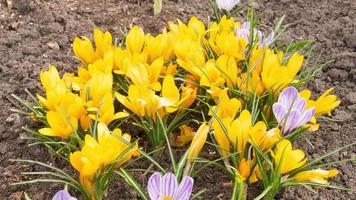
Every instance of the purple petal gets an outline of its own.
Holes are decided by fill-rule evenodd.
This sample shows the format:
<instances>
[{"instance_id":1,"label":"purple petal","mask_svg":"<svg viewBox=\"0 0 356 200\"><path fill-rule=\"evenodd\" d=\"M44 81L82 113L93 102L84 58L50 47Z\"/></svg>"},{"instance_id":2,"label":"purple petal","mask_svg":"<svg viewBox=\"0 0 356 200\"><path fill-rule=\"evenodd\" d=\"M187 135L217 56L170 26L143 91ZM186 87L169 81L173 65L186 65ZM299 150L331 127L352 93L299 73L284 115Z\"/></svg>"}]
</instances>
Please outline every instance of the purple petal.
<instances>
[{"instance_id":1,"label":"purple petal","mask_svg":"<svg viewBox=\"0 0 356 200\"><path fill-rule=\"evenodd\" d=\"M177 190L178 185L177 180L174 174L169 172L163 176L160 189L160 196L163 197L167 196L169 197L173 197Z\"/></svg>"},{"instance_id":2,"label":"purple petal","mask_svg":"<svg viewBox=\"0 0 356 200\"><path fill-rule=\"evenodd\" d=\"M274 103L272 109L276 119L279 124L282 125L281 123L284 121L285 116L287 113L287 111L285 107L280 103Z\"/></svg>"},{"instance_id":3,"label":"purple petal","mask_svg":"<svg viewBox=\"0 0 356 200\"><path fill-rule=\"evenodd\" d=\"M194 181L191 177L187 176L185 176L182 180L176 193L175 194L173 199L176 200L188 200L190 198L192 191Z\"/></svg>"},{"instance_id":4,"label":"purple petal","mask_svg":"<svg viewBox=\"0 0 356 200\"><path fill-rule=\"evenodd\" d=\"M160 196L160 189L162 178L162 177L161 173L157 172L155 172L149 179L147 188L149 195L151 199L152 200L158 200Z\"/></svg>"},{"instance_id":5,"label":"purple petal","mask_svg":"<svg viewBox=\"0 0 356 200\"><path fill-rule=\"evenodd\" d=\"M279 97L278 102L281 103L287 107L291 107L290 106L292 103L298 96L298 92L296 88L294 87L288 87L284 89L281 93Z\"/></svg>"},{"instance_id":6,"label":"purple petal","mask_svg":"<svg viewBox=\"0 0 356 200\"><path fill-rule=\"evenodd\" d=\"M254 29L254 36L255 38L257 33L257 38L259 42L262 41L263 35L263 34L260 30Z\"/></svg>"},{"instance_id":7,"label":"purple petal","mask_svg":"<svg viewBox=\"0 0 356 200\"><path fill-rule=\"evenodd\" d=\"M77 198L73 198L68 192L64 190L61 190L57 192L52 199L53 200L73 200Z\"/></svg>"},{"instance_id":8,"label":"purple petal","mask_svg":"<svg viewBox=\"0 0 356 200\"><path fill-rule=\"evenodd\" d=\"M271 44L274 38L274 32L272 31L269 36L268 36L264 39L262 43L262 47L267 46Z\"/></svg>"},{"instance_id":9,"label":"purple petal","mask_svg":"<svg viewBox=\"0 0 356 200\"><path fill-rule=\"evenodd\" d=\"M314 115L315 113L315 108L313 108L315 107L311 108L304 112L299 118L297 124L299 128L301 126L304 125L309 122Z\"/></svg>"},{"instance_id":10,"label":"purple petal","mask_svg":"<svg viewBox=\"0 0 356 200\"><path fill-rule=\"evenodd\" d=\"M242 29L248 29L249 31L250 27L250 22L248 21L246 22L244 22L241 26Z\"/></svg>"},{"instance_id":11,"label":"purple petal","mask_svg":"<svg viewBox=\"0 0 356 200\"><path fill-rule=\"evenodd\" d=\"M285 123L285 126L283 128L283 133L287 134L289 133L296 128L297 128L297 124L300 113L298 110L292 110L290 113L286 122L283 121L282 123Z\"/></svg>"},{"instance_id":12,"label":"purple petal","mask_svg":"<svg viewBox=\"0 0 356 200\"><path fill-rule=\"evenodd\" d=\"M306 104L306 100L301 98L298 96L298 98L294 100L294 102L292 106L292 110L293 109L300 111L301 113L305 111Z\"/></svg>"}]
</instances>

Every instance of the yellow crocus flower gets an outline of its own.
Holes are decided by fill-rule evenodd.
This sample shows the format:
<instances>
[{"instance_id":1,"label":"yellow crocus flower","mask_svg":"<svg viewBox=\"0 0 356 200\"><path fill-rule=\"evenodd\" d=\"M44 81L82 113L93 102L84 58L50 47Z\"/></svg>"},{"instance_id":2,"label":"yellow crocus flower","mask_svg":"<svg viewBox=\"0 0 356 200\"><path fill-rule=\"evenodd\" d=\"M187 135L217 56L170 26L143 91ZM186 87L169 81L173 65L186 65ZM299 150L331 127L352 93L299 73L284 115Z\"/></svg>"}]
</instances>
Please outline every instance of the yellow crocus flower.
<instances>
[{"instance_id":1,"label":"yellow crocus flower","mask_svg":"<svg viewBox=\"0 0 356 200\"><path fill-rule=\"evenodd\" d=\"M315 116L318 116L326 114L330 116L331 115L331 111L333 110L340 105L341 101L339 100L338 99L336 95L329 95L330 93L334 88L330 88L324 92L317 100L310 100L311 92L310 90L304 90L300 92L301 97L303 97L307 102L307 106L306 104L307 109L313 107L315 107Z\"/></svg>"},{"instance_id":2,"label":"yellow crocus flower","mask_svg":"<svg viewBox=\"0 0 356 200\"><path fill-rule=\"evenodd\" d=\"M86 65L94 63L96 60L102 58L107 52L111 52L113 49L112 41L112 37L110 33L108 32L103 33L100 29L96 28L95 28L93 32L95 45L96 49L95 52L91 42L88 38L84 36L75 38L73 44L73 49L74 53L79 60L84 64Z\"/></svg>"},{"instance_id":3,"label":"yellow crocus flower","mask_svg":"<svg viewBox=\"0 0 356 200\"><path fill-rule=\"evenodd\" d=\"M161 72L161 70L164 64L164 61L162 57L155 59L151 65L145 65L141 64L137 65L131 65L128 69L126 74L128 78L129 77L133 84L142 87L148 87L156 91L160 91L161 89L161 85L159 81L159 77Z\"/></svg>"},{"instance_id":4,"label":"yellow crocus flower","mask_svg":"<svg viewBox=\"0 0 356 200\"><path fill-rule=\"evenodd\" d=\"M115 129L112 134L110 132L104 124L99 123L97 129L98 136L98 140L96 140L89 134L85 135L84 145L80 151L77 151L70 154L70 162L74 168L80 172L80 176L81 182L86 188L92 192L92 188L93 180L96 174L100 173L100 170L104 169L108 165L114 161L120 156L122 156L121 160L116 163L117 167L118 167L128 160L133 156L138 156L137 147L138 149L137 142L134 147L127 152L123 156L121 154L126 151L129 146L118 138L120 137L130 143L131 137L127 134L122 134L120 129ZM118 137L114 136L114 133Z\"/></svg>"},{"instance_id":5,"label":"yellow crocus flower","mask_svg":"<svg viewBox=\"0 0 356 200\"><path fill-rule=\"evenodd\" d=\"M174 77L171 75L166 75L166 76L163 81L162 86L162 90L160 100L160 107L164 107L166 112L171 113L176 111L181 107L189 107L193 102L195 99L196 94L193 89L190 89L186 90L186 88L182 89L182 96L179 92L178 88L175 84Z\"/></svg>"},{"instance_id":6,"label":"yellow crocus flower","mask_svg":"<svg viewBox=\"0 0 356 200\"><path fill-rule=\"evenodd\" d=\"M324 184L326 185L330 183L325 179L338 175L338 170L334 169L330 170L316 169L313 170L305 171L299 173L295 175L291 178L293 181L300 182L310 182L320 184Z\"/></svg>"},{"instance_id":7,"label":"yellow crocus flower","mask_svg":"<svg viewBox=\"0 0 356 200\"><path fill-rule=\"evenodd\" d=\"M222 88L225 81L224 75L222 75L220 71L216 66L215 62L213 60L209 60L205 65L205 67L201 69L201 72L199 73L200 79L200 85L203 86L211 87L216 86L222 86Z\"/></svg>"},{"instance_id":8,"label":"yellow crocus flower","mask_svg":"<svg viewBox=\"0 0 356 200\"><path fill-rule=\"evenodd\" d=\"M39 133L47 136L58 137L65 139L69 138L70 135L77 130L78 124L78 120L74 117L69 116L64 113L60 111L48 111L46 115L46 118L49 125L49 128L43 128L39 129Z\"/></svg>"},{"instance_id":9,"label":"yellow crocus flower","mask_svg":"<svg viewBox=\"0 0 356 200\"><path fill-rule=\"evenodd\" d=\"M219 70L221 72L221 76L226 79L225 80L226 84L229 88L233 88L237 86L237 79L238 75L240 72L240 68L237 67L237 64L235 58L231 56L225 55L221 55L216 61L216 66Z\"/></svg>"},{"instance_id":10,"label":"yellow crocus flower","mask_svg":"<svg viewBox=\"0 0 356 200\"><path fill-rule=\"evenodd\" d=\"M75 55L82 63L86 64L93 63L96 59L94 49L91 42L88 37L83 36L81 38L77 37L74 39L73 46L73 50Z\"/></svg>"},{"instance_id":11,"label":"yellow crocus flower","mask_svg":"<svg viewBox=\"0 0 356 200\"><path fill-rule=\"evenodd\" d=\"M232 122L231 126L228 133L231 143L233 144L236 149L236 151L241 153L242 155L244 154L246 145L249 138L250 129L252 128L252 117L249 111L245 110L243 110L240 114L238 118Z\"/></svg>"},{"instance_id":12,"label":"yellow crocus flower","mask_svg":"<svg viewBox=\"0 0 356 200\"><path fill-rule=\"evenodd\" d=\"M240 90L247 95L253 94L252 95L256 94L257 95L261 95L265 90L265 89L260 76L256 71L253 71L249 73L242 73L238 76L237 81L237 85Z\"/></svg>"},{"instance_id":13,"label":"yellow crocus flower","mask_svg":"<svg viewBox=\"0 0 356 200\"><path fill-rule=\"evenodd\" d=\"M138 26L135 26L131 28L126 37L125 42L127 48L131 54L140 54L142 51L144 46L145 40L145 34L143 30L143 29Z\"/></svg>"},{"instance_id":14,"label":"yellow crocus flower","mask_svg":"<svg viewBox=\"0 0 356 200\"><path fill-rule=\"evenodd\" d=\"M111 94L112 93L112 89L113 79L111 74L105 74L99 73L95 75L91 77L91 78L87 83L84 89L82 90L81 95L82 99L86 100L88 96L89 97L90 97L87 102L87 106L90 107L94 107L98 108L102 102L103 97L107 94L109 93Z\"/></svg>"},{"instance_id":15,"label":"yellow crocus flower","mask_svg":"<svg viewBox=\"0 0 356 200\"><path fill-rule=\"evenodd\" d=\"M217 106L213 106L209 112L209 115L213 115L212 114L211 112L215 112L218 118L219 117L220 119L229 118L234 119L237 113L241 108L242 104L241 103L238 99L234 98L232 98L230 99L227 93L228 91L228 89L224 89L220 94L219 99Z\"/></svg>"},{"instance_id":16,"label":"yellow crocus flower","mask_svg":"<svg viewBox=\"0 0 356 200\"><path fill-rule=\"evenodd\" d=\"M148 117L155 121L156 117L156 111L160 112L159 107L160 109L160 101L158 96L157 95L156 96L154 91L148 88L145 88L134 85L130 85L129 87L127 96L125 96L121 94L116 92L115 96L119 102L132 112L141 117L147 116Z\"/></svg>"},{"instance_id":17,"label":"yellow crocus flower","mask_svg":"<svg viewBox=\"0 0 356 200\"><path fill-rule=\"evenodd\" d=\"M190 161L194 160L199 154L201 150L204 145L207 138L207 135L209 131L209 126L205 123L203 123L199 128L195 134L192 141L188 151L187 159Z\"/></svg>"},{"instance_id":18,"label":"yellow crocus flower","mask_svg":"<svg viewBox=\"0 0 356 200\"><path fill-rule=\"evenodd\" d=\"M281 139L281 133L279 129L278 128L274 128L270 130L267 131L267 127L264 122L260 121L254 125L250 131L249 138L249 143L254 144L258 147L263 151L269 149Z\"/></svg>"},{"instance_id":19,"label":"yellow crocus flower","mask_svg":"<svg viewBox=\"0 0 356 200\"><path fill-rule=\"evenodd\" d=\"M194 41L185 37L184 35L180 38L175 39L177 40L175 44L174 45L174 52L177 58L177 62L179 66L180 66L191 74L197 79L198 79L198 75L205 64L205 55L199 41Z\"/></svg>"},{"instance_id":20,"label":"yellow crocus flower","mask_svg":"<svg viewBox=\"0 0 356 200\"><path fill-rule=\"evenodd\" d=\"M174 54L173 53L173 43L174 37L172 33L167 33L166 29L164 29L162 33L154 37L150 35L146 37L146 48L148 56L148 60L151 64L156 58L163 57L165 61L172 59Z\"/></svg>"},{"instance_id":21,"label":"yellow crocus flower","mask_svg":"<svg viewBox=\"0 0 356 200\"><path fill-rule=\"evenodd\" d=\"M110 52L113 50L112 37L111 33L107 32L103 32L99 29L98 28L94 28L94 40L96 49L95 53L97 58L98 58L102 57L105 53Z\"/></svg>"},{"instance_id":22,"label":"yellow crocus flower","mask_svg":"<svg viewBox=\"0 0 356 200\"><path fill-rule=\"evenodd\" d=\"M276 166L280 165L281 173L284 174L302 166L306 163L307 159L305 157L305 153L301 150L294 150L292 149L292 145L290 141L286 139L284 139L277 143L273 154L274 160Z\"/></svg>"},{"instance_id":23,"label":"yellow crocus flower","mask_svg":"<svg viewBox=\"0 0 356 200\"><path fill-rule=\"evenodd\" d=\"M247 44L245 40L241 38L236 37L234 32L232 31L230 32L223 32L217 35L215 41L216 47L215 52L219 55L224 55L233 56L238 61L242 60L244 58L244 54L246 47Z\"/></svg>"},{"instance_id":24,"label":"yellow crocus flower","mask_svg":"<svg viewBox=\"0 0 356 200\"><path fill-rule=\"evenodd\" d=\"M54 90L56 90L56 88L58 84L61 80L58 72L55 66L51 65L47 71L41 71L40 74L40 80L46 92Z\"/></svg>"},{"instance_id":25,"label":"yellow crocus flower","mask_svg":"<svg viewBox=\"0 0 356 200\"><path fill-rule=\"evenodd\" d=\"M124 118L129 116L129 114L125 112L119 112L115 113L114 106L113 98L111 93L107 93L103 98L101 103L98 108L89 108L89 110L93 110L98 112L98 114L90 114L89 117L94 120L97 120L101 122L106 125L108 125L114 120Z\"/></svg>"},{"instance_id":26,"label":"yellow crocus flower","mask_svg":"<svg viewBox=\"0 0 356 200\"><path fill-rule=\"evenodd\" d=\"M289 84L294 81L296 75L299 71L302 65L304 58L301 54L297 53L293 54L287 63L287 65L283 65L282 62L283 56L283 52L279 52L278 54L272 53L274 52L266 51L261 74L263 85L267 90L271 90L275 93L277 93Z\"/></svg>"}]
</instances>

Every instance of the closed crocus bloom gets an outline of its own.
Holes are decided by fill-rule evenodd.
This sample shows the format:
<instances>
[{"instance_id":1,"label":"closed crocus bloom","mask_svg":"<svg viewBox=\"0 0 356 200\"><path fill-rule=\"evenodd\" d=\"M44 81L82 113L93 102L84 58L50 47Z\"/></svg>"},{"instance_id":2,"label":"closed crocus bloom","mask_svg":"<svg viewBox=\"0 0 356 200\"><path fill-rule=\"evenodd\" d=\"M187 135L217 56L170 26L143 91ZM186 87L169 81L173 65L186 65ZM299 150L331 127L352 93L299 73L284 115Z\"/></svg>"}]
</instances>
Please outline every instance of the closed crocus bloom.
<instances>
[{"instance_id":1,"label":"closed crocus bloom","mask_svg":"<svg viewBox=\"0 0 356 200\"><path fill-rule=\"evenodd\" d=\"M141 27L135 26L131 28L126 37L126 41L125 39L127 49L132 53L130 54L140 54L143 48L145 40L145 36L144 31L140 28Z\"/></svg>"},{"instance_id":2,"label":"closed crocus bloom","mask_svg":"<svg viewBox=\"0 0 356 200\"><path fill-rule=\"evenodd\" d=\"M95 28L93 32L94 32L94 40L96 49L95 53L97 57L102 57L106 52L111 51L112 51L113 47L112 42L112 35L108 32L102 32L100 29L96 28Z\"/></svg>"},{"instance_id":3,"label":"closed crocus bloom","mask_svg":"<svg viewBox=\"0 0 356 200\"><path fill-rule=\"evenodd\" d=\"M230 11L241 1L239 0L216 0L216 3L219 9L222 10Z\"/></svg>"},{"instance_id":4,"label":"closed crocus bloom","mask_svg":"<svg viewBox=\"0 0 356 200\"><path fill-rule=\"evenodd\" d=\"M192 192L193 184L194 182L192 178L188 176L183 177L183 178L179 185L177 179L175 175L169 172L162 177L161 173L157 172L156 172L148 179L147 189L151 200L189 200L190 197Z\"/></svg>"},{"instance_id":5,"label":"closed crocus bloom","mask_svg":"<svg viewBox=\"0 0 356 200\"><path fill-rule=\"evenodd\" d=\"M232 122L231 129L228 134L231 142L235 147L237 152L239 152L243 155L244 154L246 145L249 138L250 129L252 128L252 117L249 111L247 110L243 110L240 114L238 118Z\"/></svg>"},{"instance_id":6,"label":"closed crocus bloom","mask_svg":"<svg viewBox=\"0 0 356 200\"><path fill-rule=\"evenodd\" d=\"M78 119L75 118L64 114L63 112L59 111L48 111L46 115L46 118L49 125L49 128L45 128L39 129L39 133L43 134L43 135L55 137L60 137L64 139L67 139L71 134L77 130L78 124Z\"/></svg>"},{"instance_id":7,"label":"closed crocus bloom","mask_svg":"<svg viewBox=\"0 0 356 200\"><path fill-rule=\"evenodd\" d=\"M100 104L102 103L103 97L107 94L111 94L112 90L113 78L111 74L107 74L99 73L95 75L88 81L88 82L86 86L87 90L83 90L82 94L81 94L83 99L86 99L87 96L91 96L90 101L88 101L88 107L94 107L99 108ZM89 92L89 94L86 93Z\"/></svg>"},{"instance_id":8,"label":"closed crocus bloom","mask_svg":"<svg viewBox=\"0 0 356 200\"><path fill-rule=\"evenodd\" d=\"M338 171L335 169L329 170L317 169L313 169L315 170L304 171L297 174L292 177L291 179L296 182L308 182L320 184L329 184L329 182L325 179L338 175Z\"/></svg>"},{"instance_id":9,"label":"closed crocus bloom","mask_svg":"<svg viewBox=\"0 0 356 200\"><path fill-rule=\"evenodd\" d=\"M273 104L273 112L280 127L282 127L283 134L287 134L291 132L295 129L308 123L314 115L316 109L313 107L307 110L306 107L306 100L300 96L296 88L292 87L288 87L283 90L280 95L277 102Z\"/></svg>"},{"instance_id":10,"label":"closed crocus bloom","mask_svg":"<svg viewBox=\"0 0 356 200\"><path fill-rule=\"evenodd\" d=\"M213 134L216 141L219 146L220 151L222 155L223 156L227 156L230 151L231 146L231 142L228 134L229 134L233 120L232 118L221 118L220 121L221 123L214 119L212 125L214 129Z\"/></svg>"},{"instance_id":11,"label":"closed crocus bloom","mask_svg":"<svg viewBox=\"0 0 356 200\"><path fill-rule=\"evenodd\" d=\"M198 39L202 38L205 34L205 26L203 22L196 17L194 16L189 20L188 24L188 28L199 37L196 39Z\"/></svg>"},{"instance_id":12,"label":"closed crocus bloom","mask_svg":"<svg viewBox=\"0 0 356 200\"><path fill-rule=\"evenodd\" d=\"M240 177L243 181L247 179L247 178L250 174L251 167L252 161L250 160L242 159L240 162L239 167L239 171L238 169Z\"/></svg>"},{"instance_id":13,"label":"closed crocus bloom","mask_svg":"<svg viewBox=\"0 0 356 200\"><path fill-rule=\"evenodd\" d=\"M188 143L192 140L194 136L192 127L191 127L187 125L183 125L179 127L179 134L176 138L175 143L176 146L181 147Z\"/></svg>"},{"instance_id":14,"label":"closed crocus bloom","mask_svg":"<svg viewBox=\"0 0 356 200\"><path fill-rule=\"evenodd\" d=\"M71 165L80 173L80 181L83 186L90 191L92 190L92 182L94 177L100 168L100 156L97 149L98 147L96 140L89 135L87 134L85 137L85 143L81 150L71 153L69 157Z\"/></svg>"},{"instance_id":15,"label":"closed crocus bloom","mask_svg":"<svg viewBox=\"0 0 356 200\"><path fill-rule=\"evenodd\" d=\"M88 38L83 36L83 37L80 38L78 37L75 38L73 44L73 49L74 53L76 56L82 63L87 64L93 63L96 60L95 55L94 49L91 42Z\"/></svg>"},{"instance_id":16,"label":"closed crocus bloom","mask_svg":"<svg viewBox=\"0 0 356 200\"><path fill-rule=\"evenodd\" d=\"M51 65L47 71L41 71L40 74L40 78L42 85L47 93L47 91L50 91L55 89L57 85L60 80L60 77L58 72L55 66Z\"/></svg>"},{"instance_id":17,"label":"closed crocus bloom","mask_svg":"<svg viewBox=\"0 0 356 200\"><path fill-rule=\"evenodd\" d=\"M169 51L169 46L170 48L168 35L167 33L162 33L164 34L160 34L154 37L150 35L147 37L146 42L147 45L146 46L147 49L149 62L151 63L157 58L163 56L166 51ZM172 46L171 49L172 51Z\"/></svg>"},{"instance_id":18,"label":"closed crocus bloom","mask_svg":"<svg viewBox=\"0 0 356 200\"><path fill-rule=\"evenodd\" d=\"M219 57L216 62L216 68L218 68L222 73L221 77L225 78L225 81L228 87L233 88L237 86L237 76L240 71L240 70L237 66L237 64L234 58L235 57L224 55L223 55Z\"/></svg>"},{"instance_id":19,"label":"closed crocus bloom","mask_svg":"<svg viewBox=\"0 0 356 200\"><path fill-rule=\"evenodd\" d=\"M291 142L285 139L279 142L278 142L275 148L273 156L275 165L281 169L281 173L284 174L302 166L306 163L305 153L301 150L294 150L293 151Z\"/></svg>"},{"instance_id":20,"label":"closed crocus bloom","mask_svg":"<svg viewBox=\"0 0 356 200\"><path fill-rule=\"evenodd\" d=\"M199 154L201 150L204 145L207 138L207 135L209 131L209 126L205 123L203 123L199 128L195 134L192 141L188 151L187 159L190 160L190 161L195 159Z\"/></svg>"}]
</instances>

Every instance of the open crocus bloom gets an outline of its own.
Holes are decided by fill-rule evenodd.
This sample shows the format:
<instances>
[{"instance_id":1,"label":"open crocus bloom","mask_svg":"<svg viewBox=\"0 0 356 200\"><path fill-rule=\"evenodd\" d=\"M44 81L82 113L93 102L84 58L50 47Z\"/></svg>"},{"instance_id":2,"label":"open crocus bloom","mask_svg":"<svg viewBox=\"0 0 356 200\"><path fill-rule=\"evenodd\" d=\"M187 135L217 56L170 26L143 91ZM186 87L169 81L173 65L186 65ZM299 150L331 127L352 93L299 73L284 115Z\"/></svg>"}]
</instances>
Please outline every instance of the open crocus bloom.
<instances>
[{"instance_id":1,"label":"open crocus bloom","mask_svg":"<svg viewBox=\"0 0 356 200\"><path fill-rule=\"evenodd\" d=\"M187 176L184 177L179 185L178 184L176 176L172 173L169 172L162 177L161 173L157 172L155 172L150 178L148 182L148 192L151 199L152 200L188 200L192 192L193 184L193 180L191 177Z\"/></svg>"},{"instance_id":2,"label":"open crocus bloom","mask_svg":"<svg viewBox=\"0 0 356 200\"><path fill-rule=\"evenodd\" d=\"M309 122L314 115L315 111L315 107L309 108L311 109L306 110L306 100L299 96L298 90L294 87L286 87L281 93L279 97L277 102L273 105L273 112L280 127L281 126L284 134L288 134L295 129Z\"/></svg>"},{"instance_id":3,"label":"open crocus bloom","mask_svg":"<svg viewBox=\"0 0 356 200\"><path fill-rule=\"evenodd\" d=\"M77 199L71 196L68 192L64 190L59 190L61 191L58 191L52 199L53 200L77 200Z\"/></svg>"},{"instance_id":4,"label":"open crocus bloom","mask_svg":"<svg viewBox=\"0 0 356 200\"><path fill-rule=\"evenodd\" d=\"M231 11L240 1L241 0L216 0L217 5L220 10L222 10L222 9L227 11Z\"/></svg>"}]
</instances>

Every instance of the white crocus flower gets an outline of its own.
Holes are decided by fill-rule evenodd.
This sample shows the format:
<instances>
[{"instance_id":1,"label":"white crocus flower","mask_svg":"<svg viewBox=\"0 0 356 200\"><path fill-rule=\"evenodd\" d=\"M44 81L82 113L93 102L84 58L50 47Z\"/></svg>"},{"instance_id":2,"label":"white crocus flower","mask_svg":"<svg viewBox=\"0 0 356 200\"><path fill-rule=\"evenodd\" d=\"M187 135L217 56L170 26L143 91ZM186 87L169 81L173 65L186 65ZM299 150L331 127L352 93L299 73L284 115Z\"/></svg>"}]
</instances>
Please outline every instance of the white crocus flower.
<instances>
[{"instance_id":1,"label":"white crocus flower","mask_svg":"<svg viewBox=\"0 0 356 200\"><path fill-rule=\"evenodd\" d=\"M241 1L239 0L216 0L217 5L220 10L223 10L230 11Z\"/></svg>"}]
</instances>

